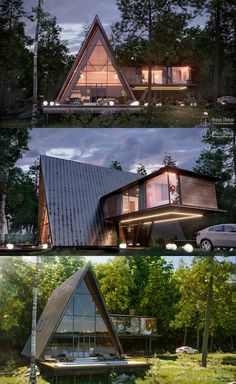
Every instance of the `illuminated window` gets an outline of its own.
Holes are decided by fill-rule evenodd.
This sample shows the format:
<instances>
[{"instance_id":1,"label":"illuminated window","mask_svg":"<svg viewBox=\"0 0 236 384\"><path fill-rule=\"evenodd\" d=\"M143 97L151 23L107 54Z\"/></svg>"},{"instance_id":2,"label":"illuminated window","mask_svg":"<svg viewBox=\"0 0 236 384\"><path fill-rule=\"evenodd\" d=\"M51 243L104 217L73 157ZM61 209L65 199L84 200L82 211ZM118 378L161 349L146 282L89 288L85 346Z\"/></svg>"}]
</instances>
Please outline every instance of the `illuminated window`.
<instances>
[{"instance_id":1,"label":"illuminated window","mask_svg":"<svg viewBox=\"0 0 236 384\"><path fill-rule=\"evenodd\" d=\"M172 70L172 78L173 84L179 84L183 83L185 84L190 78L189 67L173 67Z\"/></svg>"},{"instance_id":2,"label":"illuminated window","mask_svg":"<svg viewBox=\"0 0 236 384\"><path fill-rule=\"evenodd\" d=\"M180 204L180 200L179 181L178 176L174 173L165 173L149 180L146 184L146 207L149 208L169 204Z\"/></svg>"},{"instance_id":3,"label":"illuminated window","mask_svg":"<svg viewBox=\"0 0 236 384\"><path fill-rule=\"evenodd\" d=\"M162 205L169 204L169 197L168 184L167 173L161 175L147 181L146 186L146 195L147 205L146 203L147 208L150 208Z\"/></svg>"},{"instance_id":4,"label":"illuminated window","mask_svg":"<svg viewBox=\"0 0 236 384\"><path fill-rule=\"evenodd\" d=\"M126 191L125 194L122 195L122 214L138 211L139 207L138 200L139 202L139 195L138 197L139 191L137 187L133 187Z\"/></svg>"}]
</instances>

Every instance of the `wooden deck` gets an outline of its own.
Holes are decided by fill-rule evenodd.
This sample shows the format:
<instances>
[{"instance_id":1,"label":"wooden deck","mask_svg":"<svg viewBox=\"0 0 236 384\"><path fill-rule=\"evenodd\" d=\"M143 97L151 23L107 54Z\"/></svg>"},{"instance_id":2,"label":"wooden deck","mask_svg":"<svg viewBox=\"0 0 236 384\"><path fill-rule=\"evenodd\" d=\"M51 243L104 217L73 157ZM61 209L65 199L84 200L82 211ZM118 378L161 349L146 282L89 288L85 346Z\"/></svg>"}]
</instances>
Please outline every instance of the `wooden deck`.
<instances>
[{"instance_id":1,"label":"wooden deck","mask_svg":"<svg viewBox=\"0 0 236 384\"><path fill-rule=\"evenodd\" d=\"M149 369L151 365L147 362L143 362L129 359L122 361L98 361L90 363L88 361L84 362L80 361L76 362L66 363L40 362L38 365L49 381L50 379L50 383L60 384L60 377L73 377L73 382L71 379L71 383L79 383L79 377L84 376L90 377L88 382L94 383L92 377L97 376L103 376L106 381L110 373L115 371L115 372L120 374L124 373L128 373L132 374L138 372L143 372Z\"/></svg>"}]
</instances>

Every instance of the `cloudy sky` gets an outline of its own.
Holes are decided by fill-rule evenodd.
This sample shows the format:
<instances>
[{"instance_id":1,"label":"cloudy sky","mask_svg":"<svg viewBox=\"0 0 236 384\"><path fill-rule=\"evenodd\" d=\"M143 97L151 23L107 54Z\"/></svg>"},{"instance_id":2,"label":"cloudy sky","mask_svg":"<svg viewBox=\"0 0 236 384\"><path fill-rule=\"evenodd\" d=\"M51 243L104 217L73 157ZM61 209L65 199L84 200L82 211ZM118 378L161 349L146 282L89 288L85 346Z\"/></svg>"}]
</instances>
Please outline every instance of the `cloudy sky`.
<instances>
[{"instance_id":1,"label":"cloudy sky","mask_svg":"<svg viewBox=\"0 0 236 384\"><path fill-rule=\"evenodd\" d=\"M114 22L119 20L120 14L119 10L117 9L116 0L101 0L97 1L91 0L43 0L43 9L51 14L51 15L56 16L58 24L62 27L62 39L68 41L69 52L74 54L78 52L83 39L81 35L84 25L90 25L96 15L98 15L107 33L110 34L110 27ZM24 0L23 2L25 11L29 11L38 4L38 0ZM26 30L29 35L33 36L35 32L35 24L26 20L27 27ZM205 16L199 16L191 23L194 25L203 25L205 21Z\"/></svg>"},{"instance_id":2,"label":"cloudy sky","mask_svg":"<svg viewBox=\"0 0 236 384\"><path fill-rule=\"evenodd\" d=\"M84 25L90 25L97 14L99 16L107 33L109 33L111 24L119 19L119 12L116 5L116 0L101 0L97 1L91 0L44 0L43 5L43 9L57 18L57 22L63 28L62 39L68 41L69 48L71 53L77 53L83 40L82 34ZM36 5L38 0L24 0L24 7L26 11L30 11L32 7ZM35 27L34 23L27 22L27 33L33 36Z\"/></svg>"},{"instance_id":3,"label":"cloudy sky","mask_svg":"<svg viewBox=\"0 0 236 384\"><path fill-rule=\"evenodd\" d=\"M192 169L204 146L202 142L202 136L205 130L198 128L108 128L37 128L30 131L31 138L29 145L30 151L24 154L24 157L17 164L26 170L35 161L40 154L104 166L110 166L112 160L117 160L121 163L124 170L129 171L135 171L140 162L144 165L149 173L161 167L162 160L165 152L170 153L177 162L178 166L185 169Z\"/></svg>"}]
</instances>

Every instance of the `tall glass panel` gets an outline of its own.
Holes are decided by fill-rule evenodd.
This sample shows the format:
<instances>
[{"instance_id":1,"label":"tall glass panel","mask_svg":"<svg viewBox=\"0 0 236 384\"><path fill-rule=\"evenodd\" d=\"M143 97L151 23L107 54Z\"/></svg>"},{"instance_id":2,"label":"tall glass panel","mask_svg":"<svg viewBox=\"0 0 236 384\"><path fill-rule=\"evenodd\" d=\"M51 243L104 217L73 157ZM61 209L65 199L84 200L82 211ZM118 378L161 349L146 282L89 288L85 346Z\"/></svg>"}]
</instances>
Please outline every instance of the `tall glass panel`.
<instances>
[{"instance_id":1,"label":"tall glass panel","mask_svg":"<svg viewBox=\"0 0 236 384\"><path fill-rule=\"evenodd\" d=\"M82 281L69 304L61 321L47 349L46 354L56 357L77 358L93 356L97 353L100 354L107 354L115 352L109 334L108 330L96 304L91 294L85 281Z\"/></svg>"},{"instance_id":2,"label":"tall glass panel","mask_svg":"<svg viewBox=\"0 0 236 384\"><path fill-rule=\"evenodd\" d=\"M167 173L165 173L147 181L146 186L146 208L150 208L167 204L169 204L169 197L168 182Z\"/></svg>"},{"instance_id":3,"label":"tall glass panel","mask_svg":"<svg viewBox=\"0 0 236 384\"><path fill-rule=\"evenodd\" d=\"M139 207L139 188L136 186L132 188L130 188L127 190L125 192L122 196L122 209L121 213L123 214L131 212L138 211Z\"/></svg>"},{"instance_id":4,"label":"tall glass panel","mask_svg":"<svg viewBox=\"0 0 236 384\"><path fill-rule=\"evenodd\" d=\"M178 176L174 173L168 173L169 182L169 186L170 202L172 204L180 204L180 193L179 180Z\"/></svg>"}]
</instances>

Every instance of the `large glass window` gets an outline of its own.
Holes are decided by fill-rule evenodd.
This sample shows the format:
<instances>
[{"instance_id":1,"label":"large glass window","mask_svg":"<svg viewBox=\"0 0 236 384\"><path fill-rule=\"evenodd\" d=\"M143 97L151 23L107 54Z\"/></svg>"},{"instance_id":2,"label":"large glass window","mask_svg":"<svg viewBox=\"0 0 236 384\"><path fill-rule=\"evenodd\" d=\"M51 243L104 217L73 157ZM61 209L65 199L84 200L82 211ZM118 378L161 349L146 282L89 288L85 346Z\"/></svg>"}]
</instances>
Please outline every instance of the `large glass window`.
<instances>
[{"instance_id":1,"label":"large glass window","mask_svg":"<svg viewBox=\"0 0 236 384\"><path fill-rule=\"evenodd\" d=\"M146 207L149 208L169 204L180 204L180 197L179 180L178 176L174 173L165 173L147 181L146 186Z\"/></svg>"},{"instance_id":2,"label":"large glass window","mask_svg":"<svg viewBox=\"0 0 236 384\"><path fill-rule=\"evenodd\" d=\"M80 97L85 100L89 100L94 101L108 97L119 97L124 90L118 74L111 61L111 59L108 54L106 48L101 40L98 39L97 41L93 40L90 45L86 48L85 57L86 62L84 68L81 70L74 92L77 92L77 97Z\"/></svg>"},{"instance_id":3,"label":"large glass window","mask_svg":"<svg viewBox=\"0 0 236 384\"><path fill-rule=\"evenodd\" d=\"M172 70L172 76L173 84L177 84L186 83L190 78L190 71L189 67L173 67Z\"/></svg>"},{"instance_id":4,"label":"large glass window","mask_svg":"<svg viewBox=\"0 0 236 384\"><path fill-rule=\"evenodd\" d=\"M147 208L150 208L167 204L169 204L169 199L168 182L167 173L161 175L147 181L146 186L146 194Z\"/></svg>"},{"instance_id":5,"label":"large glass window","mask_svg":"<svg viewBox=\"0 0 236 384\"><path fill-rule=\"evenodd\" d=\"M100 352L109 353L107 354L114 352L107 327L89 290L84 280L78 288L69 304L52 340L47 349L46 354L50 354L54 356L64 355L68 357L86 357L92 355L94 352L94 348L102 347Z\"/></svg>"},{"instance_id":6,"label":"large glass window","mask_svg":"<svg viewBox=\"0 0 236 384\"><path fill-rule=\"evenodd\" d=\"M145 318L141 317L124 315L124 316L113 315L112 318L113 323L118 334L133 335L149 335L156 334L156 319L154 318Z\"/></svg>"},{"instance_id":7,"label":"large glass window","mask_svg":"<svg viewBox=\"0 0 236 384\"><path fill-rule=\"evenodd\" d=\"M139 207L139 191L138 187L134 187L129 189L122 195L122 211L121 213L123 214L131 212L138 211Z\"/></svg>"}]
</instances>

